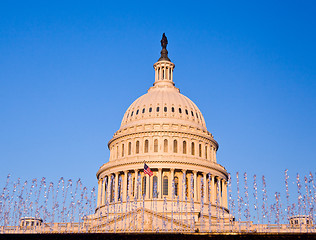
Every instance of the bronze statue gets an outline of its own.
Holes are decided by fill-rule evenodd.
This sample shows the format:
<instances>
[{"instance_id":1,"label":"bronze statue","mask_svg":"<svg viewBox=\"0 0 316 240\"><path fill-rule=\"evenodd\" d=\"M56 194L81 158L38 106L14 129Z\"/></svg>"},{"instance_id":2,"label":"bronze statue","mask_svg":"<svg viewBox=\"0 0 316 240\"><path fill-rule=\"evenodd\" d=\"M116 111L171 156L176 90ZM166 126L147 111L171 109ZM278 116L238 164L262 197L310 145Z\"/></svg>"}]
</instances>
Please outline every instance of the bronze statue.
<instances>
[{"instance_id":1,"label":"bronze statue","mask_svg":"<svg viewBox=\"0 0 316 240\"><path fill-rule=\"evenodd\" d=\"M165 33L163 33L161 41L161 45L163 49L166 49L168 43L167 36L166 38Z\"/></svg>"},{"instance_id":2,"label":"bronze statue","mask_svg":"<svg viewBox=\"0 0 316 240\"><path fill-rule=\"evenodd\" d=\"M167 36L166 38L165 33L163 33L161 41L162 50L161 51L161 56L158 61L170 61L170 59L168 57L168 52L166 48L168 43Z\"/></svg>"}]
</instances>

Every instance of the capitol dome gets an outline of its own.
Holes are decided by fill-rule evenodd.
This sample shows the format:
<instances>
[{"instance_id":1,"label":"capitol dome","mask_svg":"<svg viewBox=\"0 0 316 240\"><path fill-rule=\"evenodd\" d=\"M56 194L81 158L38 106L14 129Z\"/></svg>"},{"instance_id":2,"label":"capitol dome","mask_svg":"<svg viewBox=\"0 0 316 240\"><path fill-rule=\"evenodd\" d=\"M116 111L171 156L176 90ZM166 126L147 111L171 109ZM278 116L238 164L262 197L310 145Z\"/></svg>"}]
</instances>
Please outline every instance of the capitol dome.
<instances>
[{"instance_id":1,"label":"capitol dome","mask_svg":"<svg viewBox=\"0 0 316 240\"><path fill-rule=\"evenodd\" d=\"M132 103L126 112L121 123L121 128L122 128L145 123L174 123L176 122L181 124L188 125L204 130L206 130L205 122L201 112L195 104L187 97L180 93L179 89L174 86L171 82L165 80L164 82L157 80L154 84L154 86L149 89L147 93L140 97Z\"/></svg>"},{"instance_id":2,"label":"capitol dome","mask_svg":"<svg viewBox=\"0 0 316 240\"><path fill-rule=\"evenodd\" d=\"M187 97L181 94L178 88L176 88L173 79L174 64L170 61L166 47L168 42L164 34L161 43L161 56L154 65L155 79L153 86L149 88L148 92L137 99L130 105L123 117L120 128L114 134L108 145L110 152L109 161L101 166L97 173L98 183L98 193L96 214L100 216L106 212L109 217L115 217L116 212L109 214L109 209L115 209L119 206L128 209L132 201L137 207L137 202L142 201L142 210L150 215L153 211L157 214L165 213L171 218L174 213L170 210L177 201L178 206L184 208L190 202L200 207L192 208L191 221L195 221L201 216L211 222L220 208L222 219L229 219L229 214L227 200L227 187L228 175L226 169L221 165L217 163L216 155L218 148L218 144L211 133L207 131L205 121L201 112L195 104ZM186 220L182 224L187 224L189 220L186 214ZM147 167L151 168L151 175L148 174ZM153 200L157 206L153 210ZM133 215L138 210L134 209Z\"/></svg>"},{"instance_id":3,"label":"capitol dome","mask_svg":"<svg viewBox=\"0 0 316 240\"><path fill-rule=\"evenodd\" d=\"M148 92L134 101L127 110L124 115L121 125L121 129L146 123L174 123L189 126L205 131L207 130L205 122L202 114L196 105L188 98L180 93L179 89L175 87L173 80L173 71L175 66L168 57L168 51L164 47L161 52L161 56L158 61L154 64L155 74L155 80L153 86L149 88Z\"/></svg>"}]
</instances>

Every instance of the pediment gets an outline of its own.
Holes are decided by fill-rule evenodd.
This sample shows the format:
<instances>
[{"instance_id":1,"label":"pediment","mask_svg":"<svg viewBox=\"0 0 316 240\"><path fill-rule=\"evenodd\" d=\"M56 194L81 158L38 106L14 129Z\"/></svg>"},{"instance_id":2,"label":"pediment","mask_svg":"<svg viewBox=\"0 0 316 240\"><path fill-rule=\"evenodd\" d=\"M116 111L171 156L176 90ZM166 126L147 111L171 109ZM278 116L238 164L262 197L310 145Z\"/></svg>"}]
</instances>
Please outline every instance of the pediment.
<instances>
[{"instance_id":1,"label":"pediment","mask_svg":"<svg viewBox=\"0 0 316 240\"><path fill-rule=\"evenodd\" d=\"M148 232L165 232L172 229L177 232L182 231L184 232L191 231L191 226L183 221L179 221L178 219L172 218L166 214L154 212L145 208L139 208L133 211L127 213L119 214L112 214L98 219L94 221L92 228L104 232Z\"/></svg>"}]
</instances>

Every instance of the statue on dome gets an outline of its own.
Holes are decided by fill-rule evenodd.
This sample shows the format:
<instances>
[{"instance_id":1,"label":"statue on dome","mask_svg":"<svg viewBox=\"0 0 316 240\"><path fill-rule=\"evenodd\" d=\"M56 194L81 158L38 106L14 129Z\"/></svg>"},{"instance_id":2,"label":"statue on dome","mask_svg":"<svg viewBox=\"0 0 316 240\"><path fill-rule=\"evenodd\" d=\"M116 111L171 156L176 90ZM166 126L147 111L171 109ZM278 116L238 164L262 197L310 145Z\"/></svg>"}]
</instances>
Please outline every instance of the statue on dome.
<instances>
[{"instance_id":1,"label":"statue on dome","mask_svg":"<svg viewBox=\"0 0 316 240\"><path fill-rule=\"evenodd\" d=\"M162 50L161 51L161 57L157 60L160 61L170 61L170 59L168 57L168 52L166 48L168 43L167 36L166 38L165 33L163 33L161 41Z\"/></svg>"},{"instance_id":2,"label":"statue on dome","mask_svg":"<svg viewBox=\"0 0 316 240\"><path fill-rule=\"evenodd\" d=\"M166 49L168 43L167 36L166 38L165 33L163 33L161 41L161 45L163 49Z\"/></svg>"}]
</instances>

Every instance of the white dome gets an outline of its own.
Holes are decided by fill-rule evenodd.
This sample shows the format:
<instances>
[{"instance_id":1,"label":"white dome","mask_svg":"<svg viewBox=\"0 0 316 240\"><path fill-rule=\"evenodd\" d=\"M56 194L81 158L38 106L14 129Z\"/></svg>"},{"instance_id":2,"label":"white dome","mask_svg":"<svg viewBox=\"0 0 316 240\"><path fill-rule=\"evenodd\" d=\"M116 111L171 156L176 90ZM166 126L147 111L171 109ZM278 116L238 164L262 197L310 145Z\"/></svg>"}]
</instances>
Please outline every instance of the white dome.
<instances>
[{"instance_id":1,"label":"white dome","mask_svg":"<svg viewBox=\"0 0 316 240\"><path fill-rule=\"evenodd\" d=\"M134 101L127 110L121 123L121 129L123 128L141 124L166 123L174 123L192 126L206 131L206 125L202 114L196 105L187 97L181 94L178 88L174 87L170 82L160 82L149 89L148 92Z\"/></svg>"}]
</instances>

